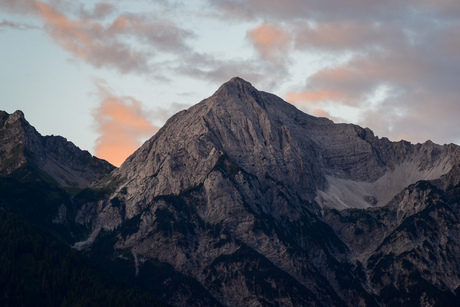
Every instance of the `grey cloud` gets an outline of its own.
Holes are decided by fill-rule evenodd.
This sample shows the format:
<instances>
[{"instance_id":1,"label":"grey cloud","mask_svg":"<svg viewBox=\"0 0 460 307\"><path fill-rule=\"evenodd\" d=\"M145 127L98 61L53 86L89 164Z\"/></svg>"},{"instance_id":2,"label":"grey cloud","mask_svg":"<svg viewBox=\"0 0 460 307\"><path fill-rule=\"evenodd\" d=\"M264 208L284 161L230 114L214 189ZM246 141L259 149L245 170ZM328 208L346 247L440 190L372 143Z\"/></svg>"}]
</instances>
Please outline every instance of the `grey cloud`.
<instances>
[{"instance_id":1,"label":"grey cloud","mask_svg":"<svg viewBox=\"0 0 460 307\"><path fill-rule=\"evenodd\" d=\"M9 28L19 30L23 30L38 29L38 27L36 26L23 23L19 23L10 21L3 19L2 23L1 21L0 24L0 29L3 28Z\"/></svg>"},{"instance_id":2,"label":"grey cloud","mask_svg":"<svg viewBox=\"0 0 460 307\"><path fill-rule=\"evenodd\" d=\"M144 16L129 14L122 15L111 22L104 23L91 19L72 19L66 15L46 4L37 2L41 16L44 21L47 32L52 36L56 43L75 56L96 67L105 67L115 69L122 73L128 73L132 72L146 74L156 74L153 63L157 52L165 51L179 54L189 49L185 41L191 34L168 21L159 19L154 16L149 20ZM137 44L133 44L133 40L137 41Z\"/></svg>"},{"instance_id":3,"label":"grey cloud","mask_svg":"<svg viewBox=\"0 0 460 307\"><path fill-rule=\"evenodd\" d=\"M392 25L372 24L363 23L358 21L349 21L340 23L336 22L330 23L324 22L313 26L307 23L302 23L298 22L293 25L291 31L294 37L296 49L303 50L315 50L335 52L356 51L371 51L383 47L388 44L392 44L405 39L400 29Z\"/></svg>"},{"instance_id":4,"label":"grey cloud","mask_svg":"<svg viewBox=\"0 0 460 307\"><path fill-rule=\"evenodd\" d=\"M251 59L221 59L209 54L203 54L195 52L182 58L182 61L173 69L178 73L186 75L190 77L197 78L207 81L214 84L221 84L226 81L235 76L239 76L262 88L274 90L277 89L280 83L279 80L287 75L287 71L284 67L268 62L262 62Z\"/></svg>"},{"instance_id":5,"label":"grey cloud","mask_svg":"<svg viewBox=\"0 0 460 307\"><path fill-rule=\"evenodd\" d=\"M149 118L155 121L159 121L163 123L164 123L171 117L175 114L181 111L190 107L190 104L178 103L171 103L167 108L161 107L157 107L149 112Z\"/></svg>"},{"instance_id":6,"label":"grey cloud","mask_svg":"<svg viewBox=\"0 0 460 307\"><path fill-rule=\"evenodd\" d=\"M286 21L307 20L324 21L365 20L369 22L380 20L403 22L406 18L410 18L422 14L428 14L438 16L444 18L449 18L457 19L460 8L460 3L454 0L442 1L428 0L424 1L414 0L405 0L407 1L393 0L384 1L378 0L346 0L342 1L330 0L277 0L273 1L255 0L222 0L214 1L209 0L209 3L221 11L222 15L231 18L238 18L248 20L260 19L267 20L282 20Z\"/></svg>"},{"instance_id":7,"label":"grey cloud","mask_svg":"<svg viewBox=\"0 0 460 307\"><path fill-rule=\"evenodd\" d=\"M0 0L0 9L9 13L32 16L43 21L45 30L54 40L60 46L76 58L84 61L98 68L105 68L114 69L122 73L134 73L147 74L153 77L158 76L157 65L155 61L159 53L166 52L177 57L190 50L186 40L194 36L191 32L180 27L168 20L160 18L153 13L147 14L132 14L126 13L110 18L116 11L112 4L105 2L98 2L90 11L84 6L70 2L57 0L46 3L33 0ZM18 27L21 25L4 21L1 26Z\"/></svg>"},{"instance_id":8,"label":"grey cloud","mask_svg":"<svg viewBox=\"0 0 460 307\"><path fill-rule=\"evenodd\" d=\"M371 1L346 1L339 4L328 1L287 1L285 11L276 11L277 4L270 2L265 8L260 1L246 1L237 12L235 7L231 14L241 14L241 19L250 17L256 20L270 18L285 24L285 28L290 28L296 49L301 52L329 52L339 55L350 51L352 55L348 62L322 69L310 76L306 76L305 86L289 96L304 99L306 104L310 103L309 109L346 105L361 111L362 117L359 123L375 130L381 136L388 136L394 139L404 138L420 142L430 139L436 142L460 142L460 128L457 117L460 112L458 77L460 73L460 38L460 14L451 14L460 10L460 1L381 1L377 2ZM380 86L386 86L391 90L381 102L371 104L369 99ZM238 1L220 1L221 9L229 12L229 7ZM347 4L347 10L341 8Z\"/></svg>"},{"instance_id":9,"label":"grey cloud","mask_svg":"<svg viewBox=\"0 0 460 307\"><path fill-rule=\"evenodd\" d=\"M190 77L203 79L204 80L218 84L227 80L233 76L235 72L240 71L240 73L252 71L252 65L243 61L227 60L220 60L210 54L204 54L195 52L184 57L174 70L179 73L184 74Z\"/></svg>"},{"instance_id":10,"label":"grey cloud","mask_svg":"<svg viewBox=\"0 0 460 307\"><path fill-rule=\"evenodd\" d=\"M321 72L312 77L306 90L311 92L311 86L346 93L354 97L350 105L362 110L362 117L359 124L369 127L381 136L387 136L395 140L406 139L411 141L422 142L430 139L435 142L441 143L460 142L460 127L458 123L458 114L460 114L460 89L458 85L458 77L460 70L460 62L452 58L432 56L436 54L436 47L427 45L423 50L417 50L399 54L396 49L385 57L371 57L358 59L339 68L348 73L343 78ZM385 99L376 105L369 105L365 97L373 92L380 85L388 85L393 89ZM348 103L343 101L336 101L335 106Z\"/></svg>"},{"instance_id":11,"label":"grey cloud","mask_svg":"<svg viewBox=\"0 0 460 307\"><path fill-rule=\"evenodd\" d=\"M153 47L162 50L172 52L182 52L188 50L189 48L185 41L189 38L193 37L193 35L190 31L180 28L168 20L161 19L155 16L143 16L130 14L126 14L117 18L107 30L110 35L129 35L136 38L140 41Z\"/></svg>"},{"instance_id":12,"label":"grey cloud","mask_svg":"<svg viewBox=\"0 0 460 307\"><path fill-rule=\"evenodd\" d=\"M0 0L0 11L16 14L24 14L37 13L38 9L35 4L35 1L27 0Z\"/></svg>"},{"instance_id":13,"label":"grey cloud","mask_svg":"<svg viewBox=\"0 0 460 307\"><path fill-rule=\"evenodd\" d=\"M115 7L113 4L106 2L99 2L94 6L92 10L87 10L83 4L80 4L79 12L79 16L83 19L102 19L109 16L110 15L116 11Z\"/></svg>"},{"instance_id":14,"label":"grey cloud","mask_svg":"<svg viewBox=\"0 0 460 307\"><path fill-rule=\"evenodd\" d=\"M145 53L132 50L128 45L117 42L112 42L110 43L106 43L96 44L90 48L87 48L88 54L85 58L86 61L94 66L99 68L104 67L115 69L124 74L132 72L145 73L149 73L152 69L149 63L149 56Z\"/></svg>"},{"instance_id":15,"label":"grey cloud","mask_svg":"<svg viewBox=\"0 0 460 307\"><path fill-rule=\"evenodd\" d=\"M442 144L455 142L460 143L460 127L458 124L458 114L460 114L460 105L457 97L449 97L443 96L440 100L436 93L425 91L421 91L414 93L408 93L395 99L392 99L374 109L370 109L363 113L363 118L360 125L371 127L378 136L387 136L396 141L402 139L408 140L412 142L424 142L428 140Z\"/></svg>"}]
</instances>

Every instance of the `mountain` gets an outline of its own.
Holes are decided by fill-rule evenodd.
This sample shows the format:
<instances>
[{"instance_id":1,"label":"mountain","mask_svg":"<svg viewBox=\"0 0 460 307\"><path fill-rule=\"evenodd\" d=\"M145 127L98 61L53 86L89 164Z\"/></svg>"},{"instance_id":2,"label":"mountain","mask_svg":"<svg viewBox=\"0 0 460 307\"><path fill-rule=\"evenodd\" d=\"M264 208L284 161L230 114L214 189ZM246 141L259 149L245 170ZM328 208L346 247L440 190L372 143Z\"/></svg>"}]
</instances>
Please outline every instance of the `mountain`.
<instances>
[{"instance_id":1,"label":"mountain","mask_svg":"<svg viewBox=\"0 0 460 307\"><path fill-rule=\"evenodd\" d=\"M460 148L453 144L441 146L429 142L414 145L404 141L394 142L375 136L371 130L348 124L336 124L327 119L307 115L274 95L259 91L241 78L233 78L222 86L209 98L173 116L156 135L146 142L118 168L72 199L78 209L75 222L91 228L91 233L83 240L75 243L74 247L126 269L124 274L140 287L154 293L174 305L255 306L283 305L290 306L388 306L392 305L457 306L460 302L459 212L460 186Z\"/></svg>"},{"instance_id":2,"label":"mountain","mask_svg":"<svg viewBox=\"0 0 460 307\"><path fill-rule=\"evenodd\" d=\"M89 152L80 150L76 145L59 136L41 136L28 122L21 111L17 111L12 114L0 110L0 175L5 176L9 176L16 175L17 178L24 179L28 177L36 178L40 178L53 183L62 187L68 187L85 188L98 179L112 171L115 167L105 161L92 156Z\"/></svg>"},{"instance_id":3,"label":"mountain","mask_svg":"<svg viewBox=\"0 0 460 307\"><path fill-rule=\"evenodd\" d=\"M77 211L72 202L73 195L110 173L115 167L106 161L94 157L88 152L82 150L61 136L42 136L25 118L21 110L10 114L4 111L0 111L0 207L23 217L52 231L69 243L85 235L86 230L74 221Z\"/></svg>"},{"instance_id":4,"label":"mountain","mask_svg":"<svg viewBox=\"0 0 460 307\"><path fill-rule=\"evenodd\" d=\"M0 111L0 178L1 260L4 264L0 281L0 301L4 305L15 305L36 300L58 305L70 303L124 305L146 304L163 305L156 298L178 306L460 306L460 147L452 144L440 146L429 141L419 145L376 137L370 129L348 124L336 124L327 119L310 116L274 95L260 91L238 76L224 84L210 97L175 115L118 168L83 151L60 136L41 136L26 120L20 111L10 114ZM66 283L70 275L77 277Z\"/></svg>"},{"instance_id":5,"label":"mountain","mask_svg":"<svg viewBox=\"0 0 460 307\"><path fill-rule=\"evenodd\" d=\"M74 222L77 210L72 199L74 195L114 169L109 163L92 156L61 137L49 136L42 137L26 120L21 110L11 114L0 110L0 306L168 306L154 296L131 285L91 259L71 248L70 244L88 235L88 229Z\"/></svg>"}]
</instances>

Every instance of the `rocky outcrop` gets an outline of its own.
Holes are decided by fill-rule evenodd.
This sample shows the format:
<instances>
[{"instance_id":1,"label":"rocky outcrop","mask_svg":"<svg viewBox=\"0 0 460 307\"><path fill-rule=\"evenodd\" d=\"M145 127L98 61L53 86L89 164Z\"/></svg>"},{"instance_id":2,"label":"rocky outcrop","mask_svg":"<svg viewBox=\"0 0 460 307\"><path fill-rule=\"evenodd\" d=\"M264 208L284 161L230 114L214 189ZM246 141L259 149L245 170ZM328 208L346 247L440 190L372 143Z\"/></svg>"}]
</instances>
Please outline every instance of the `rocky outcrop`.
<instances>
[{"instance_id":1,"label":"rocky outcrop","mask_svg":"<svg viewBox=\"0 0 460 307\"><path fill-rule=\"evenodd\" d=\"M27 121L21 111L16 111L12 115L0 110L0 175L5 176L15 174L20 177L29 176L31 172L42 179L52 182L62 187L73 187L84 188L108 173L114 169L112 165L105 161L92 156L89 152L80 150L76 145L59 136L41 136ZM29 170L24 171L25 167Z\"/></svg>"},{"instance_id":2,"label":"rocky outcrop","mask_svg":"<svg viewBox=\"0 0 460 307\"><path fill-rule=\"evenodd\" d=\"M458 297L460 282L459 274L460 264L459 252L460 248L460 231L458 226L460 221L459 193L460 185L444 190L436 187L435 182L421 181L410 186L397 195L387 206L365 210L359 209L348 209L340 212L335 210L328 211L325 216L328 224L332 226L339 237L350 249L354 257L360 261L365 268L369 285L378 296L383 305L446 306L456 306L460 301Z\"/></svg>"}]
</instances>

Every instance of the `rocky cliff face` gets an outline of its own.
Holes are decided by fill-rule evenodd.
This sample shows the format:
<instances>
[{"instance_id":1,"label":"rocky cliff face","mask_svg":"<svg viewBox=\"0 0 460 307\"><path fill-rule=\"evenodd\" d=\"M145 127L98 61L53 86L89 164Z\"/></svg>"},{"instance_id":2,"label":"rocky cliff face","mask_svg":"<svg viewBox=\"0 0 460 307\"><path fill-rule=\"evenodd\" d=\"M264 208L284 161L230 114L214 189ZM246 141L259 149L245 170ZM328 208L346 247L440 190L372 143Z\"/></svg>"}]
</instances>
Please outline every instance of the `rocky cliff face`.
<instances>
[{"instance_id":1,"label":"rocky cliff face","mask_svg":"<svg viewBox=\"0 0 460 307\"><path fill-rule=\"evenodd\" d=\"M406 188L390 201L387 206L366 210L347 209L341 212L333 210L326 213L326 220L334 229L339 238L351 249L353 256L361 262L365 268L368 281L374 292L378 294L383 305L444 306L454 306L459 303L460 285L459 270L460 228L459 185L445 184L449 174L436 181L420 181ZM443 184L446 188L440 188ZM456 171L458 176L458 165Z\"/></svg>"},{"instance_id":2,"label":"rocky cliff face","mask_svg":"<svg viewBox=\"0 0 460 307\"><path fill-rule=\"evenodd\" d=\"M59 136L41 136L27 121L21 111L16 111L12 115L0 110L0 175L4 176L11 175L14 173L18 176L29 176L31 172L45 180L52 181L58 185L64 187L77 187L82 188L87 187L96 180L107 174L115 168L112 165L105 161L92 156L89 152L81 150L72 143Z\"/></svg>"},{"instance_id":3,"label":"rocky cliff face","mask_svg":"<svg viewBox=\"0 0 460 307\"><path fill-rule=\"evenodd\" d=\"M81 249L96 249L110 241L109 258L133 264L132 275L147 276L155 263L167 266L194 285L184 289L165 287L167 278L159 287L164 298L177 305L265 306L270 305L366 306L411 303L423 305L456 304L460 261L457 251L460 247L457 234L460 149L454 145L439 146L430 142L415 145L402 141L397 143L375 137L370 130L347 124L335 124L328 119L309 116L274 95L256 90L251 84L239 78L234 78L219 88L213 96L172 117L159 132L127 159L123 165L75 199L81 208L75 221L91 226L93 230L88 239L74 245ZM202 300L194 296L192 288L199 292Z\"/></svg>"}]
</instances>

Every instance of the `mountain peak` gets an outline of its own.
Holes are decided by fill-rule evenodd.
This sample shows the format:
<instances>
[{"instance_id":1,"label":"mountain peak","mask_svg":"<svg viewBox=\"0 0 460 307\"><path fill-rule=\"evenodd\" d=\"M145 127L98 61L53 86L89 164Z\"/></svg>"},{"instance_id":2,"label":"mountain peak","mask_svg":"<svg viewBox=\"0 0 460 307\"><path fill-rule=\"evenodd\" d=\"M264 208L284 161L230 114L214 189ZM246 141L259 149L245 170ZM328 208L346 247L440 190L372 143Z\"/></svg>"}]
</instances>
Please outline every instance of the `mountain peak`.
<instances>
[{"instance_id":1,"label":"mountain peak","mask_svg":"<svg viewBox=\"0 0 460 307\"><path fill-rule=\"evenodd\" d=\"M252 87L252 84L249 82L240 77L237 76L230 79L230 80L223 84L234 84L239 85L248 86Z\"/></svg>"},{"instance_id":2,"label":"mountain peak","mask_svg":"<svg viewBox=\"0 0 460 307\"><path fill-rule=\"evenodd\" d=\"M225 93L234 95L236 94L241 97L242 94L248 94L252 95L253 93L258 92L256 88L253 87L251 83L239 77L233 77L228 81L220 86L218 90L216 91L215 95L217 95Z\"/></svg>"},{"instance_id":3,"label":"mountain peak","mask_svg":"<svg viewBox=\"0 0 460 307\"><path fill-rule=\"evenodd\" d=\"M38 176L46 175L46 180L51 180L59 185L65 187L71 186L78 187L85 187L97 179L111 171L114 167L107 162L94 157L88 151L83 151L73 144L62 137L58 136L43 136L26 120L23 112L18 110L11 114L0 110L0 174L8 176L12 174L29 174L29 170L39 169ZM18 175L20 177L24 175Z\"/></svg>"},{"instance_id":4,"label":"mountain peak","mask_svg":"<svg viewBox=\"0 0 460 307\"><path fill-rule=\"evenodd\" d=\"M10 114L5 111L0 111L0 128L4 126L6 124L11 124L19 120L21 120L27 122L22 111L18 110L11 114Z\"/></svg>"},{"instance_id":5,"label":"mountain peak","mask_svg":"<svg viewBox=\"0 0 460 307\"><path fill-rule=\"evenodd\" d=\"M24 113L20 110L16 110L13 114L12 113L10 117L12 120L16 120L20 118L24 118L25 119Z\"/></svg>"},{"instance_id":6,"label":"mountain peak","mask_svg":"<svg viewBox=\"0 0 460 307\"><path fill-rule=\"evenodd\" d=\"M237 106L247 106L251 105L254 106L258 105L259 107L266 108L264 101L261 97L261 93L249 82L239 77L234 77L228 81L220 86L218 90L207 100L211 102L210 106L214 107L221 106L219 107L229 108Z\"/></svg>"}]
</instances>

